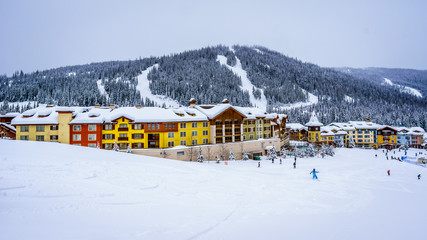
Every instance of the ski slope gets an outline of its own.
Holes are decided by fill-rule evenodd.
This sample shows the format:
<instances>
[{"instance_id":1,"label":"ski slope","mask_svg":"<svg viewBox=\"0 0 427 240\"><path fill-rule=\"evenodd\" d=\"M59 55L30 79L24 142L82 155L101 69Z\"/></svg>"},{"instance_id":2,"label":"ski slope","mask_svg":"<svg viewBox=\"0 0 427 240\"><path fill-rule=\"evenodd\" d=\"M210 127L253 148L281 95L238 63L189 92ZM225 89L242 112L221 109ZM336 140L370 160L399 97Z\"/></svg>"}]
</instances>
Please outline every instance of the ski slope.
<instances>
[{"instance_id":1,"label":"ski slope","mask_svg":"<svg viewBox=\"0 0 427 240\"><path fill-rule=\"evenodd\" d=\"M156 68L160 65L156 64L152 66L143 71L142 72L141 74L137 76L138 82L136 89L140 92L141 96L144 100L145 102L145 98L149 98L152 101L156 102L158 106L162 106L164 104L168 107L179 107L180 104L176 101L168 97L161 95L156 95L152 93L149 87L149 83L148 76L149 72L154 68Z\"/></svg>"},{"instance_id":2,"label":"ski slope","mask_svg":"<svg viewBox=\"0 0 427 240\"><path fill-rule=\"evenodd\" d=\"M227 59L226 57L222 55L218 55L217 57L217 61L222 65L224 65L235 74L241 78L242 85L239 87L244 91L248 91L250 99L250 102L252 106L257 107L266 111L267 107L267 102L263 89L258 88L252 84L247 75L246 71L242 69L241 61L236 57L236 64L234 67L227 64ZM253 93L253 88L260 91L261 93L261 98L259 99L255 98L254 94Z\"/></svg>"},{"instance_id":3,"label":"ski slope","mask_svg":"<svg viewBox=\"0 0 427 240\"><path fill-rule=\"evenodd\" d=\"M306 91L307 90L302 89L302 90L306 95L307 93L307 100L304 102L298 102L282 105L284 106L275 107L275 109L285 110L289 110L294 108L307 107L311 105L314 105L318 103L318 97L313 94Z\"/></svg>"},{"instance_id":4,"label":"ski slope","mask_svg":"<svg viewBox=\"0 0 427 240\"><path fill-rule=\"evenodd\" d=\"M420 91L416 89L409 87L401 85L395 84L389 79L385 78L384 79L385 84L392 86L395 86L399 88L401 92L407 93L415 96L418 97L422 98L423 97Z\"/></svg>"},{"instance_id":5,"label":"ski slope","mask_svg":"<svg viewBox=\"0 0 427 240\"><path fill-rule=\"evenodd\" d=\"M356 149L338 149L335 157L298 159L296 169L292 168L293 159L283 159L283 165L263 160L259 169L256 161L234 161L227 164L183 162L54 143L0 140L0 226L3 239L59 239L63 240L76 239L201 239L375 239L422 239L426 234L425 221L427 193L427 172L425 168L403 162L387 160L381 151ZM312 180L309 173L314 167L318 171L319 181ZM415 150L410 149L408 156L414 156ZM387 169L391 169L391 177L386 174ZM423 174L420 181L416 177L419 173ZM403 154L396 151L396 156Z\"/></svg>"}]
</instances>

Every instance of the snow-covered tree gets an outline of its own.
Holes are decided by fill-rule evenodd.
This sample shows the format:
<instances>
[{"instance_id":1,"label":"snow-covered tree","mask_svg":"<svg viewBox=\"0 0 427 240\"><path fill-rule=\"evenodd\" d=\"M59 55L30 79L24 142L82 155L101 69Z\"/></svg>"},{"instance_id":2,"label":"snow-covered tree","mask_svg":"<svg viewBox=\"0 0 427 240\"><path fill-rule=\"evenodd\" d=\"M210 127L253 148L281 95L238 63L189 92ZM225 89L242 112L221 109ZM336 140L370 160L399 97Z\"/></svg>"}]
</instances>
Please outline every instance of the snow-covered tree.
<instances>
[{"instance_id":1,"label":"snow-covered tree","mask_svg":"<svg viewBox=\"0 0 427 240\"><path fill-rule=\"evenodd\" d=\"M235 155L233 149L231 149L230 152L229 157L229 161L233 161L236 160Z\"/></svg>"},{"instance_id":2,"label":"snow-covered tree","mask_svg":"<svg viewBox=\"0 0 427 240\"><path fill-rule=\"evenodd\" d=\"M275 160L277 157L277 151L274 145L273 146L271 149L271 160Z\"/></svg>"},{"instance_id":3,"label":"snow-covered tree","mask_svg":"<svg viewBox=\"0 0 427 240\"><path fill-rule=\"evenodd\" d=\"M314 157L316 154L316 150L314 148L313 144L309 144L305 151L305 155L309 157Z\"/></svg>"},{"instance_id":4,"label":"snow-covered tree","mask_svg":"<svg viewBox=\"0 0 427 240\"><path fill-rule=\"evenodd\" d=\"M202 154L202 150L200 146L199 148L197 161L201 163L203 162L204 158Z\"/></svg>"},{"instance_id":5,"label":"snow-covered tree","mask_svg":"<svg viewBox=\"0 0 427 240\"><path fill-rule=\"evenodd\" d=\"M119 151L119 146L118 146L116 141L115 140L114 145L112 150L115 151Z\"/></svg>"},{"instance_id":6,"label":"snow-covered tree","mask_svg":"<svg viewBox=\"0 0 427 240\"><path fill-rule=\"evenodd\" d=\"M132 150L130 144L129 144L126 151L128 153L132 153Z\"/></svg>"},{"instance_id":7,"label":"snow-covered tree","mask_svg":"<svg viewBox=\"0 0 427 240\"><path fill-rule=\"evenodd\" d=\"M216 157L216 163L220 163L220 159L218 155Z\"/></svg>"},{"instance_id":8,"label":"snow-covered tree","mask_svg":"<svg viewBox=\"0 0 427 240\"><path fill-rule=\"evenodd\" d=\"M348 146L350 148L355 148L355 143L353 138L352 137L352 136L349 137Z\"/></svg>"},{"instance_id":9,"label":"snow-covered tree","mask_svg":"<svg viewBox=\"0 0 427 240\"><path fill-rule=\"evenodd\" d=\"M246 149L244 149L243 154L243 160L246 160L244 161L248 160L249 160L249 159Z\"/></svg>"}]
</instances>

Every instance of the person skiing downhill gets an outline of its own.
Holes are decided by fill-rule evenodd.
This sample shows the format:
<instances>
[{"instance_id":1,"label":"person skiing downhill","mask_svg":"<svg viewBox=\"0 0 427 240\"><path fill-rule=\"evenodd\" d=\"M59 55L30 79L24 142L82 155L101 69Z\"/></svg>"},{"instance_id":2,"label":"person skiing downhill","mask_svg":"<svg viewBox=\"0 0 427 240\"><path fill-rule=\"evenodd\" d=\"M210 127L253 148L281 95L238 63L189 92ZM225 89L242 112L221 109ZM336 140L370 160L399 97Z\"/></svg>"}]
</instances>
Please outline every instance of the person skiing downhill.
<instances>
[{"instance_id":1,"label":"person skiing downhill","mask_svg":"<svg viewBox=\"0 0 427 240\"><path fill-rule=\"evenodd\" d=\"M313 174L313 179L316 179L317 181L318 178L316 174L319 173L319 172L314 169L312 169L314 170L309 173L312 174Z\"/></svg>"},{"instance_id":2,"label":"person skiing downhill","mask_svg":"<svg viewBox=\"0 0 427 240\"><path fill-rule=\"evenodd\" d=\"M296 162L293 163L294 169L296 168Z\"/></svg>"},{"instance_id":3,"label":"person skiing downhill","mask_svg":"<svg viewBox=\"0 0 427 240\"><path fill-rule=\"evenodd\" d=\"M258 162L258 169L260 166L260 162Z\"/></svg>"},{"instance_id":4,"label":"person skiing downhill","mask_svg":"<svg viewBox=\"0 0 427 240\"><path fill-rule=\"evenodd\" d=\"M282 159L280 159L280 164L282 164Z\"/></svg>"},{"instance_id":5,"label":"person skiing downhill","mask_svg":"<svg viewBox=\"0 0 427 240\"><path fill-rule=\"evenodd\" d=\"M418 176L418 180L420 180L421 176L421 174L418 174L417 178Z\"/></svg>"},{"instance_id":6,"label":"person skiing downhill","mask_svg":"<svg viewBox=\"0 0 427 240\"><path fill-rule=\"evenodd\" d=\"M388 176L390 176L390 170L387 171Z\"/></svg>"}]
</instances>

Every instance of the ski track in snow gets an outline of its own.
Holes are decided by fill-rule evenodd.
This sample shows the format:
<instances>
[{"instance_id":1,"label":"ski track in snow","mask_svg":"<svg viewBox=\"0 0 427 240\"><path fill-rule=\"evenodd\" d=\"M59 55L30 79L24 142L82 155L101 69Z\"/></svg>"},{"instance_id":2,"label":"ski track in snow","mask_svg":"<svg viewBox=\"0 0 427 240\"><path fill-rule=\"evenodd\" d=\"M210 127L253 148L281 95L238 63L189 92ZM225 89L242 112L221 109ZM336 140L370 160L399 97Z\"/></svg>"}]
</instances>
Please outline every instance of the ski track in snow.
<instances>
[{"instance_id":1,"label":"ski track in snow","mask_svg":"<svg viewBox=\"0 0 427 240\"><path fill-rule=\"evenodd\" d=\"M242 86L239 87L244 91L248 91L250 99L252 106L260 108L266 111L267 107L267 101L263 91L263 89L258 88L253 85L249 79L246 71L242 69L241 61L236 57L236 66L233 67L227 64L227 59L226 57L222 55L218 55L217 57L217 61L222 65L224 65L235 74L241 78ZM261 98L257 100L253 94L253 88L260 90L261 94Z\"/></svg>"},{"instance_id":2,"label":"ski track in snow","mask_svg":"<svg viewBox=\"0 0 427 240\"><path fill-rule=\"evenodd\" d=\"M420 91L416 89L410 87L397 84L394 84L390 79L384 78L385 84L392 86L395 86L399 88L401 92L410 94L415 96L418 97L422 98L423 97Z\"/></svg>"},{"instance_id":3,"label":"ski track in snow","mask_svg":"<svg viewBox=\"0 0 427 240\"><path fill-rule=\"evenodd\" d=\"M278 107L277 108L281 110L289 110L293 108L308 107L306 106L314 105L318 103L318 97L310 93L303 89L302 90L303 92L308 94L308 98L306 102L299 102L288 104Z\"/></svg>"},{"instance_id":4,"label":"ski track in snow","mask_svg":"<svg viewBox=\"0 0 427 240\"><path fill-rule=\"evenodd\" d=\"M174 107L179 107L180 104L174 100L168 97L161 95L154 95L151 91L149 87L149 83L148 76L149 72L154 68L156 68L160 65L156 64L152 66L143 71L142 72L141 74L137 76L138 82L136 89L140 92L141 96L144 100L145 102L145 98L149 98L152 101L156 102L158 106L162 106L163 102L168 108L169 106Z\"/></svg>"}]
</instances>

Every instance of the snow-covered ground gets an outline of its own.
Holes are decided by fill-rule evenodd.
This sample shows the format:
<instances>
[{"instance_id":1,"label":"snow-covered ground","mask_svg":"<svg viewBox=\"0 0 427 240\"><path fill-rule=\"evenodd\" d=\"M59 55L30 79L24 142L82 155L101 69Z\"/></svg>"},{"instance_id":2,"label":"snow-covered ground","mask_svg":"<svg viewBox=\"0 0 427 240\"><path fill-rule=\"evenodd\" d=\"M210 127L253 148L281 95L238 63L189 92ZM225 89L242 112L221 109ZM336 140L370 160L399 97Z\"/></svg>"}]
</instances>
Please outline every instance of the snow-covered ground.
<instances>
[{"instance_id":1,"label":"snow-covered ground","mask_svg":"<svg viewBox=\"0 0 427 240\"><path fill-rule=\"evenodd\" d=\"M256 161L236 161L226 164L184 162L53 143L0 140L0 226L2 239L151 239L355 239L422 239L426 234L427 169L412 164L386 159L381 150L339 149L335 157L298 159L296 169L292 168L293 159L283 159L283 165L263 160L259 169ZM309 173L314 167L318 171L319 181L312 180ZM418 151L411 149L408 154L412 156ZM391 177L386 174L387 169L391 169ZM396 152L395 156L401 156L404 152ZM417 180L417 174L422 174L421 180Z\"/></svg>"},{"instance_id":2,"label":"snow-covered ground","mask_svg":"<svg viewBox=\"0 0 427 240\"><path fill-rule=\"evenodd\" d=\"M137 90L140 91L141 96L144 100L145 102L145 98L149 98L152 101L156 102L158 106L162 106L164 102L167 107L171 106L172 107L179 107L180 104L176 101L168 97L161 95L154 95L151 91L149 87L149 84L148 75L151 70L158 67L158 64L156 64L152 66L143 71L142 72L141 74L137 76L138 80L138 84L136 87Z\"/></svg>"},{"instance_id":3,"label":"snow-covered ground","mask_svg":"<svg viewBox=\"0 0 427 240\"><path fill-rule=\"evenodd\" d=\"M401 92L407 93L421 98L423 97L420 91L416 89L409 87L401 85L395 84L389 79L385 78L384 79L385 84L392 86L395 86L399 88Z\"/></svg>"},{"instance_id":4,"label":"snow-covered ground","mask_svg":"<svg viewBox=\"0 0 427 240\"><path fill-rule=\"evenodd\" d=\"M217 61L222 65L224 65L235 74L241 78L242 84L241 89L244 91L248 91L250 99L250 104L251 102L252 106L257 107L266 111L267 107L267 101L263 91L263 89L260 89L253 85L249 79L246 71L242 69L241 61L236 57L236 64L234 67L227 64L227 59L226 57L222 55L218 55L217 57ZM253 87L261 92L261 98L259 99L255 98L253 94Z\"/></svg>"}]
</instances>

